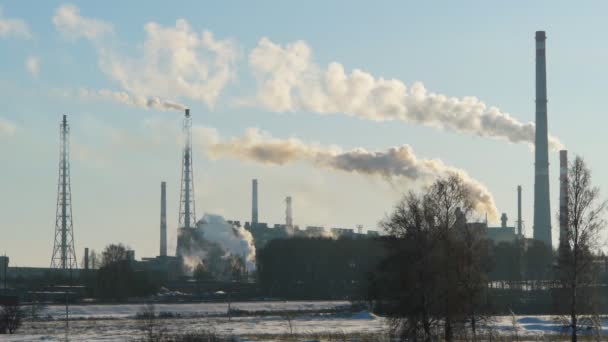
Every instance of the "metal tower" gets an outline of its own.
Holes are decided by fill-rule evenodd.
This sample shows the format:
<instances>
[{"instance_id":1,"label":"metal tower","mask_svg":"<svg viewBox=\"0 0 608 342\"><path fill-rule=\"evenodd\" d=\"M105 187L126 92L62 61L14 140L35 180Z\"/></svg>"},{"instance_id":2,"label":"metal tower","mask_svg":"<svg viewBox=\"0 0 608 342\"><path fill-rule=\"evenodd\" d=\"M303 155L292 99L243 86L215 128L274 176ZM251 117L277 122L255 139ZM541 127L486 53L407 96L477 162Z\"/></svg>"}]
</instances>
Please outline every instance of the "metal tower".
<instances>
[{"instance_id":1,"label":"metal tower","mask_svg":"<svg viewBox=\"0 0 608 342\"><path fill-rule=\"evenodd\" d=\"M535 177L534 200L534 214L533 235L534 239L542 241L548 246L552 247L549 179L548 142L547 107L546 63L545 42L546 36L544 31L537 31L535 36L536 44L536 121L535 144Z\"/></svg>"},{"instance_id":2,"label":"metal tower","mask_svg":"<svg viewBox=\"0 0 608 342\"><path fill-rule=\"evenodd\" d=\"M192 155L192 131L191 133L192 122L189 109L186 109L183 123L184 145L183 152L182 173L179 218L179 228L194 228L196 220L195 208L193 176Z\"/></svg>"},{"instance_id":3,"label":"metal tower","mask_svg":"<svg viewBox=\"0 0 608 342\"><path fill-rule=\"evenodd\" d=\"M63 119L60 126L60 155L59 170L58 191L56 213L55 235L54 244L51 262L51 268L66 269L77 268L77 262L74 245L73 231L72 210L70 175L69 148L69 128L66 115L63 115Z\"/></svg>"}]
</instances>

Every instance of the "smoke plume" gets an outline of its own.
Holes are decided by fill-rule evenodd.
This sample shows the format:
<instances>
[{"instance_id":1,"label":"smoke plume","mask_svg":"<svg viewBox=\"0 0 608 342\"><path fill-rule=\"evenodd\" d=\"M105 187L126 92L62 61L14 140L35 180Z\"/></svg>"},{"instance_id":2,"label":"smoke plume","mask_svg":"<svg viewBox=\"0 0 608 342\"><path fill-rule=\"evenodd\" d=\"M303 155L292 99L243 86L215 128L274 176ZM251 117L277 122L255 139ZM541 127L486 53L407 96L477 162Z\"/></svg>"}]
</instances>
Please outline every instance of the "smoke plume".
<instances>
[{"instance_id":1,"label":"smoke plume","mask_svg":"<svg viewBox=\"0 0 608 342\"><path fill-rule=\"evenodd\" d=\"M148 97L132 95L126 92L120 91L114 91L105 89L97 90L90 90L82 88L79 92L80 98L91 99L98 99L111 101L128 105L130 106L148 109L153 109L167 111L184 111L187 107L178 103L165 100L158 97Z\"/></svg>"},{"instance_id":2,"label":"smoke plume","mask_svg":"<svg viewBox=\"0 0 608 342\"><path fill-rule=\"evenodd\" d=\"M16 128L15 124L0 117L0 137L7 136L11 136L15 133L16 129Z\"/></svg>"},{"instance_id":3,"label":"smoke plume","mask_svg":"<svg viewBox=\"0 0 608 342\"><path fill-rule=\"evenodd\" d=\"M395 120L418 124L470 134L506 140L513 143L527 143L533 145L535 136L535 124L531 122L523 123L497 108L487 105L475 97L455 98L427 91L422 83L416 82L409 89L401 80L378 78L357 68L348 74L343 65L335 62L331 63L324 69L312 61L312 51L304 41L298 41L282 46L274 43L267 38L262 38L250 55L249 62L258 81L258 90L256 102L268 109L279 112L301 110L324 114L341 113L375 121L391 121ZM562 146L556 137L550 137L550 146L557 151Z\"/></svg>"},{"instance_id":4,"label":"smoke plume","mask_svg":"<svg viewBox=\"0 0 608 342\"><path fill-rule=\"evenodd\" d=\"M200 32L193 28L186 19L178 19L174 25L165 26L155 22L147 22L144 26L145 38L141 43L135 44L137 48L131 51L116 47L109 38L115 40L119 36L112 23L82 15L78 7L71 5L61 5L56 11L53 21L56 30L67 37L75 39L81 38L90 41L96 49L101 70L124 91L148 98L155 96L165 98L198 100L205 103L208 107L212 107L225 87L236 78L236 62L239 52L235 43L229 39L216 38L213 33L207 30Z\"/></svg>"},{"instance_id":5,"label":"smoke plume","mask_svg":"<svg viewBox=\"0 0 608 342\"><path fill-rule=\"evenodd\" d=\"M460 176L468 187L474 197L476 210L481 214L487 213L492 219L496 219L498 212L491 194L484 185L467 175L465 171L445 164L439 159L419 159L414 153L412 148L408 145L392 147L382 151L368 151L362 148L346 151L336 146L309 145L295 138L283 139L278 139L256 129L248 129L243 136L223 139L212 129L198 127L194 131L194 138L197 143L201 144L211 158L219 158L228 157L268 164L281 165L301 161L308 162L318 167L371 176L380 176L387 180L402 180L424 184L428 184L439 177L451 174L456 174Z\"/></svg>"},{"instance_id":6,"label":"smoke plume","mask_svg":"<svg viewBox=\"0 0 608 342\"><path fill-rule=\"evenodd\" d=\"M255 262L256 254L256 250L254 245L253 238L250 232L241 227L236 227L226 222L222 216L211 214L205 214L203 218L197 223L197 228L202 232L204 239L218 244L227 252L233 255L245 258L246 266L248 271L254 271L256 266Z\"/></svg>"}]
</instances>

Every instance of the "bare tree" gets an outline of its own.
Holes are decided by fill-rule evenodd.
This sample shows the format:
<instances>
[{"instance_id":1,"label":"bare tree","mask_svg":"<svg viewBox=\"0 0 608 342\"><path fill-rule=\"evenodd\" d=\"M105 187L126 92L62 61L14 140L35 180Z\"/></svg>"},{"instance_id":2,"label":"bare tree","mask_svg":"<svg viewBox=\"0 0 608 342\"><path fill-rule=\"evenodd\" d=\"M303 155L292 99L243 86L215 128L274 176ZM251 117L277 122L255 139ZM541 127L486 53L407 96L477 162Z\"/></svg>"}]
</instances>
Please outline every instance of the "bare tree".
<instances>
[{"instance_id":1,"label":"bare tree","mask_svg":"<svg viewBox=\"0 0 608 342\"><path fill-rule=\"evenodd\" d=\"M459 176L451 175L438 180L430 187L425 200L431 211L426 215L431 214L439 230L439 237L442 244L441 255L441 267L439 287L439 296L443 301L442 316L444 323L444 339L451 342L454 337L454 325L461 303L462 297L457 286L459 275L456 254L456 243L453 229L467 225L467 220L473 212L473 203L471 193Z\"/></svg>"},{"instance_id":2,"label":"bare tree","mask_svg":"<svg viewBox=\"0 0 608 342\"><path fill-rule=\"evenodd\" d=\"M17 301L16 303L5 304L0 307L0 333L5 333L14 334L21 326L23 319L25 315L24 311Z\"/></svg>"},{"instance_id":3,"label":"bare tree","mask_svg":"<svg viewBox=\"0 0 608 342\"><path fill-rule=\"evenodd\" d=\"M606 228L606 221L604 215L607 208L607 201L600 201L600 189L592 185L591 178L591 172L582 158L578 155L568 168L568 180L567 193L568 197L567 210L567 237L564 243L560 246L558 264L558 280L561 288L566 295L570 319L571 341L577 341L579 325L580 308L589 302L589 287L593 285L595 269L594 262L595 258L594 254L599 248L599 234Z\"/></svg>"},{"instance_id":4,"label":"bare tree","mask_svg":"<svg viewBox=\"0 0 608 342\"><path fill-rule=\"evenodd\" d=\"M443 323L444 340L453 341L455 325L468 319L475 337L480 311L481 295L487 285L486 269L483 265L483 255L488 252L484 231L478 226L467 224L473 213L473 204L470 192L458 176L452 175L437 180L422 194L409 193L396 207L392 215L382 222L383 229L396 238L388 241L391 254L383 266L388 274L395 274L394 278L383 282L389 284L388 292L398 307L393 314L392 326L394 332L403 340L416 340L420 337L427 341L440 339L434 333L436 324ZM407 267L401 263L407 259Z\"/></svg>"},{"instance_id":5,"label":"bare tree","mask_svg":"<svg viewBox=\"0 0 608 342\"><path fill-rule=\"evenodd\" d=\"M137 316L140 320L140 328L144 334L144 341L151 342L160 342L165 340L165 332L160 323L157 316L156 311L154 304L150 303L146 303L142 309L138 312Z\"/></svg>"},{"instance_id":6,"label":"bare tree","mask_svg":"<svg viewBox=\"0 0 608 342\"><path fill-rule=\"evenodd\" d=\"M118 243L120 244L111 244L107 246L102 253L102 257L100 266L102 267L117 263L124 261L128 259L128 249L125 245Z\"/></svg>"}]
</instances>

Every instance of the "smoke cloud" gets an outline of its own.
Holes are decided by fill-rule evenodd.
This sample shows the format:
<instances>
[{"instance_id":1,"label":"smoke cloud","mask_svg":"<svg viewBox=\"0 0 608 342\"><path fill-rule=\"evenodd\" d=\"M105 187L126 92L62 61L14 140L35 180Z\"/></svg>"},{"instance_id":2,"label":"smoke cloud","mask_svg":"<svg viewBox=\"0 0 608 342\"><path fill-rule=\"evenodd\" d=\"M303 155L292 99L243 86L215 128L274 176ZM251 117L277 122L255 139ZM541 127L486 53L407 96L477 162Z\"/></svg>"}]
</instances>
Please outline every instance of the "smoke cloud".
<instances>
[{"instance_id":1,"label":"smoke cloud","mask_svg":"<svg viewBox=\"0 0 608 342\"><path fill-rule=\"evenodd\" d=\"M79 8L70 4L64 4L57 9L55 14L52 19L54 25L60 33L67 37L74 39L82 37L89 39L96 39L104 35L113 33L114 29L112 24L101 20L80 16Z\"/></svg>"},{"instance_id":2,"label":"smoke cloud","mask_svg":"<svg viewBox=\"0 0 608 342\"><path fill-rule=\"evenodd\" d=\"M185 105L178 103L161 99L158 97L148 97L132 95L126 92L118 91L113 91L105 89L97 90L89 90L83 88L79 90L79 97L87 99L96 99L107 100L128 105L130 106L148 109L152 109L168 111L182 111L187 108Z\"/></svg>"},{"instance_id":3,"label":"smoke cloud","mask_svg":"<svg viewBox=\"0 0 608 342\"><path fill-rule=\"evenodd\" d=\"M5 17L3 13L1 6L0 9L0 37L8 37L10 36L22 38L31 38L32 36L31 32L29 27L25 21L21 19L9 18Z\"/></svg>"},{"instance_id":4,"label":"smoke cloud","mask_svg":"<svg viewBox=\"0 0 608 342\"><path fill-rule=\"evenodd\" d=\"M16 128L15 124L0 117L0 137L7 136L11 136L15 133L16 129Z\"/></svg>"},{"instance_id":5,"label":"smoke cloud","mask_svg":"<svg viewBox=\"0 0 608 342\"><path fill-rule=\"evenodd\" d=\"M514 143L527 143L533 145L535 136L535 124L531 122L523 123L497 108L487 105L475 97L456 98L430 92L420 82L414 83L409 89L401 80L378 78L357 68L347 74L343 65L335 62L331 63L324 69L312 61L312 50L304 41L297 41L283 46L274 43L267 38L262 38L249 57L251 67L258 81L258 90L255 102L272 111L280 112L301 110L324 114L341 113L374 121L400 121L424 125L469 134L505 140ZM556 137L550 137L550 148L557 150L563 147Z\"/></svg>"},{"instance_id":6,"label":"smoke cloud","mask_svg":"<svg viewBox=\"0 0 608 342\"><path fill-rule=\"evenodd\" d=\"M29 56L26 60L25 63L25 67L28 72L31 76L36 77L39 75L40 69L40 62L39 58L33 56Z\"/></svg>"},{"instance_id":7,"label":"smoke cloud","mask_svg":"<svg viewBox=\"0 0 608 342\"><path fill-rule=\"evenodd\" d=\"M201 230L204 238L209 241L216 243L222 247L227 252L233 255L245 258L246 266L248 271L254 271L256 266L255 262L256 252L252 235L249 231L241 227L236 227L230 224L220 215L209 214L205 214L203 218L197 223L197 228Z\"/></svg>"},{"instance_id":8,"label":"smoke cloud","mask_svg":"<svg viewBox=\"0 0 608 342\"><path fill-rule=\"evenodd\" d=\"M178 19L174 26L164 26L154 22L149 22L144 25L146 37L135 53L126 53L104 38L109 36L114 37L114 26L110 23L97 19L82 16L75 5L63 5L58 8L53 20L56 29L64 35L73 38L83 38L89 40L96 48L101 69L108 77L119 84L122 90L139 97L150 98L156 97L178 99L186 98L203 102L212 107L226 85L236 77L235 67L238 51L235 44L230 39L217 39L211 31L196 32L186 19Z\"/></svg>"},{"instance_id":9,"label":"smoke cloud","mask_svg":"<svg viewBox=\"0 0 608 342\"><path fill-rule=\"evenodd\" d=\"M360 148L349 151L343 151L340 147L334 146L309 145L295 138L283 139L278 139L256 129L248 129L243 136L226 139L221 139L215 130L207 128L197 127L194 131L194 141L201 145L211 158L234 158L266 164L281 165L297 162L307 162L317 167L354 173L370 176L380 176L387 180L402 180L424 184L428 184L440 177L450 174L457 174L462 178L474 197L476 210L481 214L487 213L492 219L496 219L498 214L493 197L485 186L471 177L463 170L445 164L439 159L419 159L414 153L412 148L408 145L392 147L382 151L370 151Z\"/></svg>"}]
</instances>

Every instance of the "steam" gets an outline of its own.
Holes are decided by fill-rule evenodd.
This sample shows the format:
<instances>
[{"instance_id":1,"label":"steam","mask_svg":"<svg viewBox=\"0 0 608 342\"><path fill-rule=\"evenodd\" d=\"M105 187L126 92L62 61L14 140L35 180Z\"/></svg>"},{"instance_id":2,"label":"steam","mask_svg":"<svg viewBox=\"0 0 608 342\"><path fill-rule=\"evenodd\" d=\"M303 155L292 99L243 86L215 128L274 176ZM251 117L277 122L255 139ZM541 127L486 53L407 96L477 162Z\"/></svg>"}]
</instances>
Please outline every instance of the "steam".
<instances>
[{"instance_id":1,"label":"steam","mask_svg":"<svg viewBox=\"0 0 608 342\"><path fill-rule=\"evenodd\" d=\"M85 39L91 42L97 51L99 66L109 79L117 83L122 90L139 97L150 98L157 96L164 98L197 100L212 108L227 84L236 79L236 62L239 52L237 45L230 39L216 38L212 32L206 30L199 32L193 28L186 19L177 19L174 25L164 26L155 22L148 22L144 25L145 39L136 45L138 49L128 52L118 48L112 43L119 35L112 23L102 20L82 15L78 7L71 5L61 5L57 9L53 19L54 28L66 37L74 39ZM138 98L135 103L144 106Z\"/></svg>"},{"instance_id":2,"label":"steam","mask_svg":"<svg viewBox=\"0 0 608 342\"><path fill-rule=\"evenodd\" d=\"M429 126L469 134L505 140L514 143L527 143L533 145L535 140L535 124L531 122L523 123L497 108L489 106L475 97L455 98L427 91L422 83L416 82L408 89L402 81L393 79L376 78L372 75L359 69L346 73L343 65L335 62L329 64L325 70L312 61L312 51L304 41L298 41L282 46L274 43L267 38L262 38L250 55L249 62L258 81L257 103L270 110L279 112L303 110L322 114L342 113L374 121L401 121ZM549 144L552 149L558 150L563 147L556 137L549 137Z\"/></svg>"},{"instance_id":3,"label":"steam","mask_svg":"<svg viewBox=\"0 0 608 342\"><path fill-rule=\"evenodd\" d=\"M0 137L7 136L11 136L15 133L16 129L16 125L15 124L0 117Z\"/></svg>"},{"instance_id":4,"label":"steam","mask_svg":"<svg viewBox=\"0 0 608 342\"><path fill-rule=\"evenodd\" d=\"M178 103L162 99L158 97L148 97L132 95L126 92L120 91L114 91L105 89L97 90L90 90L82 88L79 92L80 98L91 99L100 99L125 104L130 106L148 109L153 109L167 111L182 111L186 109L186 106Z\"/></svg>"},{"instance_id":5,"label":"steam","mask_svg":"<svg viewBox=\"0 0 608 342\"><path fill-rule=\"evenodd\" d=\"M256 129L248 129L243 136L226 139L221 139L215 130L197 127L194 132L195 141L203 146L211 158L219 158L228 157L268 164L281 165L301 161L308 162L315 166L323 168L361 174L368 176L380 176L388 181L399 180L428 184L440 177L451 174L456 174L461 177L473 196L476 210L481 214L487 213L492 219L497 219L498 213L492 195L483 184L472 178L463 170L445 164L439 159L419 159L414 153L412 148L408 145L392 147L382 151L370 151L360 148L349 151L343 151L340 147L334 146L309 145L295 138L283 139L278 139Z\"/></svg>"},{"instance_id":6,"label":"steam","mask_svg":"<svg viewBox=\"0 0 608 342\"><path fill-rule=\"evenodd\" d=\"M20 19L5 17L1 7L0 8L0 38L12 36L22 38L32 38L32 34L30 29L28 25L24 20Z\"/></svg>"},{"instance_id":7,"label":"steam","mask_svg":"<svg viewBox=\"0 0 608 342\"><path fill-rule=\"evenodd\" d=\"M197 223L197 228L201 230L203 237L207 240L218 244L228 253L244 258L246 263L246 267L249 272L254 271L256 266L255 262L256 254L253 238L250 232L241 227L236 227L226 222L222 216L211 214L205 214L203 218Z\"/></svg>"}]
</instances>

